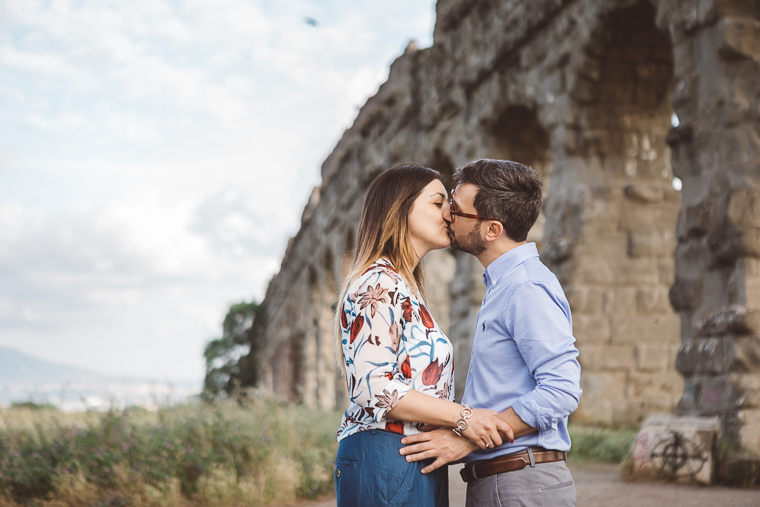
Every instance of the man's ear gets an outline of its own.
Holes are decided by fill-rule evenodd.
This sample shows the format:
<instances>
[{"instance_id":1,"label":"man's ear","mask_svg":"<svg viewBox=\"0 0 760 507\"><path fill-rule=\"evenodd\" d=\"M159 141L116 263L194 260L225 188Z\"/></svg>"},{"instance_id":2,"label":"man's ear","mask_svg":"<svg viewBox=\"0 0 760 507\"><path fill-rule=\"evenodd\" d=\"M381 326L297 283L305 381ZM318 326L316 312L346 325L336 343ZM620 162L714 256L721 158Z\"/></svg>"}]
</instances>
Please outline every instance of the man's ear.
<instances>
[{"instance_id":1,"label":"man's ear","mask_svg":"<svg viewBox=\"0 0 760 507\"><path fill-rule=\"evenodd\" d=\"M503 225L499 222L494 220L495 221L489 221L488 226L485 231L485 241L494 241L498 239L504 235L504 229Z\"/></svg>"}]
</instances>

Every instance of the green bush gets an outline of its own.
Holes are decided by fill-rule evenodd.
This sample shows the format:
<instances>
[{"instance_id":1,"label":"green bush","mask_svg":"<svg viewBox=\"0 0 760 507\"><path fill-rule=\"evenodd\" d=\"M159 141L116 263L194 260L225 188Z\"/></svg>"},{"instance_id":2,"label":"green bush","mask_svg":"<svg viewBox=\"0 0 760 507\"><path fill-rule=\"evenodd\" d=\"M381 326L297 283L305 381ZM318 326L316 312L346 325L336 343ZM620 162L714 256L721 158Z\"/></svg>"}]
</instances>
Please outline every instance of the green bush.
<instances>
[{"instance_id":1,"label":"green bush","mask_svg":"<svg viewBox=\"0 0 760 507\"><path fill-rule=\"evenodd\" d=\"M124 506L129 505L213 505L231 499L242 505L261 505L273 501L312 498L332 490L332 465L337 447L335 432L339 422L339 414L318 412L304 407L282 406L267 400L258 400L242 406L230 401L208 405L198 403L166 408L154 413L131 409L110 411L85 422L45 416L43 411L27 417L33 424L15 424L7 420L13 409L0 413L0 452L0 505L5 498L17 503L52 502L56 505Z\"/></svg>"},{"instance_id":2,"label":"green bush","mask_svg":"<svg viewBox=\"0 0 760 507\"><path fill-rule=\"evenodd\" d=\"M567 458L576 461L593 461L613 463L621 463L631 451L632 445L637 433L637 429L622 429L622 430L582 426L571 424L569 429L572 445Z\"/></svg>"}]
</instances>

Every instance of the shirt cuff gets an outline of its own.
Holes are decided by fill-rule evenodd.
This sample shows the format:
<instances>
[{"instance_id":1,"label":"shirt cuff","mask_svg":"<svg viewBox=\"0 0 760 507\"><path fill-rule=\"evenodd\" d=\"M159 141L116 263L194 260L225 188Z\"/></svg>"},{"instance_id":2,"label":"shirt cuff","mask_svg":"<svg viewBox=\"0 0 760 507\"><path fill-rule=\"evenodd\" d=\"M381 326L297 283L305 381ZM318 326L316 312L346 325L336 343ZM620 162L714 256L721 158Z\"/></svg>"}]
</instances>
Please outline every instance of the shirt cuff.
<instances>
[{"instance_id":1,"label":"shirt cuff","mask_svg":"<svg viewBox=\"0 0 760 507\"><path fill-rule=\"evenodd\" d=\"M373 409L373 417L375 422L378 423L386 417L387 412L391 410L411 388L409 384L396 379L392 379L380 393L375 393L372 400L369 401L367 408Z\"/></svg>"},{"instance_id":2,"label":"shirt cuff","mask_svg":"<svg viewBox=\"0 0 760 507\"><path fill-rule=\"evenodd\" d=\"M554 417L554 413L553 409L540 407L533 398L532 393L528 393L517 400L512 407L515 412L525 423L541 432L549 431L556 428L557 422Z\"/></svg>"}]
</instances>

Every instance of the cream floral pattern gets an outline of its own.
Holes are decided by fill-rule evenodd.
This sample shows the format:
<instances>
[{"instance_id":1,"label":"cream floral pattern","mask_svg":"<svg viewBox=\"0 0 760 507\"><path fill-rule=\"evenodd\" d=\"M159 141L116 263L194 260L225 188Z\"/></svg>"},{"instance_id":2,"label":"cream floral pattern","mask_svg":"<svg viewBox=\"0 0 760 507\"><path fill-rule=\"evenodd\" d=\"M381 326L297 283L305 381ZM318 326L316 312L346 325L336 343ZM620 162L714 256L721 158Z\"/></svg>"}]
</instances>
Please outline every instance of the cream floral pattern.
<instances>
[{"instance_id":1,"label":"cream floral pattern","mask_svg":"<svg viewBox=\"0 0 760 507\"><path fill-rule=\"evenodd\" d=\"M421 423L387 420L386 415L410 389L454 402L453 348L447 337L443 334L425 306L409 289L389 261L381 258L353 283L341 304L341 337L350 403L337 434L338 440L367 429L382 429L408 435L420 432Z\"/></svg>"}]
</instances>

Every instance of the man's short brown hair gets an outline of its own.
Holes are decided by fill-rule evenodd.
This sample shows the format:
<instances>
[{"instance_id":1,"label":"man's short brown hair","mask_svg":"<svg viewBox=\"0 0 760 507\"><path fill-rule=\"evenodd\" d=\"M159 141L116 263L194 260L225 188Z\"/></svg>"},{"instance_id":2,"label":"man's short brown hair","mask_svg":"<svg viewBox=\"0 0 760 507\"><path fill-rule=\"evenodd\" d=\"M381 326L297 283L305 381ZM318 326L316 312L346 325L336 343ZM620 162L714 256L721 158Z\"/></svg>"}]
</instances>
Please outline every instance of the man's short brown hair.
<instances>
[{"instance_id":1,"label":"man's short brown hair","mask_svg":"<svg viewBox=\"0 0 760 507\"><path fill-rule=\"evenodd\" d=\"M530 168L519 163L503 160L482 159L470 163L455 172L453 179L454 188L460 184L469 183L479 187L474 202L476 214L497 220L503 225L506 235L512 240L518 242L525 241L530 230L537 220L543 204L543 189L540 175Z\"/></svg>"}]
</instances>

